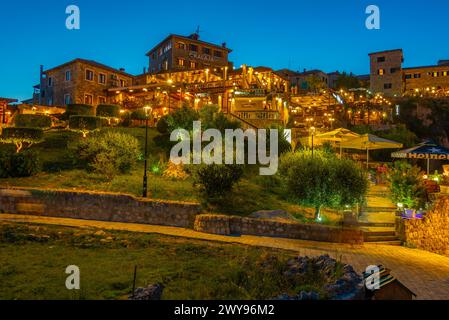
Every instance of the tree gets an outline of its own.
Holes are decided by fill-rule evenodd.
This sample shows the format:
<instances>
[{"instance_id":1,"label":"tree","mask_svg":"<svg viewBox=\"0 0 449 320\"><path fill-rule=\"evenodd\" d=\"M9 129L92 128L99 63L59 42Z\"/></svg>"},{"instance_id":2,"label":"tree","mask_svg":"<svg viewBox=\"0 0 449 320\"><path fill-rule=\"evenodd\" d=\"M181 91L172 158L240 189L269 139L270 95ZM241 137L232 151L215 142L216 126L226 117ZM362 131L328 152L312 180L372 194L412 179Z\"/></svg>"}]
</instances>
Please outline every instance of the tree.
<instances>
[{"instance_id":1,"label":"tree","mask_svg":"<svg viewBox=\"0 0 449 320\"><path fill-rule=\"evenodd\" d=\"M313 91L313 92L317 92L325 87L325 85L323 81L319 76L315 75L311 75L306 78L306 81L309 89Z\"/></svg>"},{"instance_id":2,"label":"tree","mask_svg":"<svg viewBox=\"0 0 449 320\"><path fill-rule=\"evenodd\" d=\"M356 166L349 160L341 160L330 154L317 150L312 158L311 151L303 151L284 154L280 160L279 173L287 194L292 200L298 204L315 208L315 219L321 221L321 208L324 207L339 209L345 206L359 203L363 200L368 188L367 178L363 171Z\"/></svg>"},{"instance_id":3,"label":"tree","mask_svg":"<svg viewBox=\"0 0 449 320\"><path fill-rule=\"evenodd\" d=\"M336 83L336 87L338 90L343 89L350 89L359 88L362 86L360 80L351 73L349 75L345 72L343 72L337 79Z\"/></svg>"},{"instance_id":4,"label":"tree","mask_svg":"<svg viewBox=\"0 0 449 320\"><path fill-rule=\"evenodd\" d=\"M91 136L89 138L78 141L74 148L80 162L88 165L92 170L101 174L111 179L118 173L128 173L141 155L141 152L138 140L131 135L112 131L106 131L106 132Z\"/></svg>"},{"instance_id":5,"label":"tree","mask_svg":"<svg viewBox=\"0 0 449 320\"><path fill-rule=\"evenodd\" d=\"M86 138L88 133L98 130L102 127L102 120L100 117L94 116L83 116L73 115L75 116L70 116L69 121L69 129L76 132L80 132L82 134L83 138Z\"/></svg>"},{"instance_id":6,"label":"tree","mask_svg":"<svg viewBox=\"0 0 449 320\"><path fill-rule=\"evenodd\" d=\"M387 178L390 184L390 188L392 196L392 200L397 203L402 203L405 208L418 209L422 208L426 202L426 189L420 168L411 165L405 161L396 161L390 168Z\"/></svg>"},{"instance_id":7,"label":"tree","mask_svg":"<svg viewBox=\"0 0 449 320\"><path fill-rule=\"evenodd\" d=\"M8 127L3 129L2 134L0 138L3 143L10 143L15 144L16 148L16 153L18 153L24 148L29 148L34 144L39 143L43 141L43 136L44 134L42 129L38 128L13 127Z\"/></svg>"}]
</instances>

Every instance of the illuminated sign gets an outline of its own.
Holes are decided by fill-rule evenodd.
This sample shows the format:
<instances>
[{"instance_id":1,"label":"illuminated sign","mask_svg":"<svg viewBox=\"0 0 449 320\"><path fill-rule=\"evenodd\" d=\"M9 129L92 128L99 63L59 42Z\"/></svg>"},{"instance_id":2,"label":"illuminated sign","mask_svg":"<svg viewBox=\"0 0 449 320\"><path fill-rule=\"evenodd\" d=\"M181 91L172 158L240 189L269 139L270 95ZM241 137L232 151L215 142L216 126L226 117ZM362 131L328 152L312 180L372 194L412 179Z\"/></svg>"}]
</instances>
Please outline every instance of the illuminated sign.
<instances>
[{"instance_id":1,"label":"illuminated sign","mask_svg":"<svg viewBox=\"0 0 449 320\"><path fill-rule=\"evenodd\" d=\"M194 51L190 51L189 53L189 57L193 59L201 60L202 61L215 62L218 60L217 58L207 54L199 54L199 53Z\"/></svg>"}]
</instances>

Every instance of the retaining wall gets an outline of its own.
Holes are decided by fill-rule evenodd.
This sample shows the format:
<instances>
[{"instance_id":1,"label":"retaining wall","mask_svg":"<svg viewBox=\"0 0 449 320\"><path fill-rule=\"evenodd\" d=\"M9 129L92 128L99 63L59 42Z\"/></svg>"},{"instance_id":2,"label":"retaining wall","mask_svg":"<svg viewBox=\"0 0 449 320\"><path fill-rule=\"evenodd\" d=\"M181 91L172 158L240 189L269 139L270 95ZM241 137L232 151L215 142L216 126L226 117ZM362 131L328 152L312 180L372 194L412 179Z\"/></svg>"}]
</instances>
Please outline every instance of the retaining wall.
<instances>
[{"instance_id":1,"label":"retaining wall","mask_svg":"<svg viewBox=\"0 0 449 320\"><path fill-rule=\"evenodd\" d=\"M193 203L138 198L131 195L110 193L84 192L61 190L45 190L26 188L0 188L0 212L15 214L25 214L104 221L139 223L183 227L192 227L196 216L200 211L200 204Z\"/></svg>"}]
</instances>

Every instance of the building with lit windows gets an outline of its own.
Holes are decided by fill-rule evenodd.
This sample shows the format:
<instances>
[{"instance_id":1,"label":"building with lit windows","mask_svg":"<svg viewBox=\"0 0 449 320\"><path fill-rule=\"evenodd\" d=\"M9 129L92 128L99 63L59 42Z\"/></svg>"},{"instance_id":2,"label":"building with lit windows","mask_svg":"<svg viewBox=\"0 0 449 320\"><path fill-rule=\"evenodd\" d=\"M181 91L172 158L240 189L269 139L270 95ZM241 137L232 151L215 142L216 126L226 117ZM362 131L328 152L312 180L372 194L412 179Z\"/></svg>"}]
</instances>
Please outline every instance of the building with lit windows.
<instances>
[{"instance_id":1,"label":"building with lit windows","mask_svg":"<svg viewBox=\"0 0 449 320\"><path fill-rule=\"evenodd\" d=\"M404 61L402 48L401 49L378 52L369 54L370 60L370 88L373 93L381 93L387 96L398 96L418 92L433 92L449 90L449 62L446 60L440 60L437 65L403 68Z\"/></svg>"},{"instance_id":2,"label":"building with lit windows","mask_svg":"<svg viewBox=\"0 0 449 320\"><path fill-rule=\"evenodd\" d=\"M226 43L219 45L199 40L199 34L195 33L189 36L184 36L171 34L153 48L146 54L149 58L149 67L148 72L152 74L162 72L172 72L184 70L208 69L221 69L228 66L228 55L232 50L226 47Z\"/></svg>"}]
</instances>

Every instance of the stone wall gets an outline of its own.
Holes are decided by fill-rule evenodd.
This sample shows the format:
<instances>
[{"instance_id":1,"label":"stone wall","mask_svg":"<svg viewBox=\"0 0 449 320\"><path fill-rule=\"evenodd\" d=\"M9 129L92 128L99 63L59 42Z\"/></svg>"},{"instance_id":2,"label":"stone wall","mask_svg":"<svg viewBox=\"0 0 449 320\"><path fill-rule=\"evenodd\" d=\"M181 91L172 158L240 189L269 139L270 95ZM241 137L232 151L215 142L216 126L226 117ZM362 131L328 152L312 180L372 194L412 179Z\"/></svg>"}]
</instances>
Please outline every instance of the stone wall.
<instances>
[{"instance_id":1,"label":"stone wall","mask_svg":"<svg viewBox=\"0 0 449 320\"><path fill-rule=\"evenodd\" d=\"M436 253L449 256L449 196L443 196L438 198L433 209L422 219L404 220L400 220L399 225L399 233L402 241L409 245L425 250Z\"/></svg>"},{"instance_id":2,"label":"stone wall","mask_svg":"<svg viewBox=\"0 0 449 320\"><path fill-rule=\"evenodd\" d=\"M193 203L137 198L130 195L107 193L85 192L58 190L43 190L27 188L0 188L0 213L25 214L81 219L120 222L124 222L187 227L192 227L195 217L200 211L200 205Z\"/></svg>"},{"instance_id":3,"label":"stone wall","mask_svg":"<svg viewBox=\"0 0 449 320\"><path fill-rule=\"evenodd\" d=\"M197 231L215 234L227 235L236 234L252 235L298 239L329 242L352 243L363 243L363 232L355 228L343 228L314 224L303 224L292 222L270 220L221 215L204 214L196 216L194 228Z\"/></svg>"}]
</instances>

